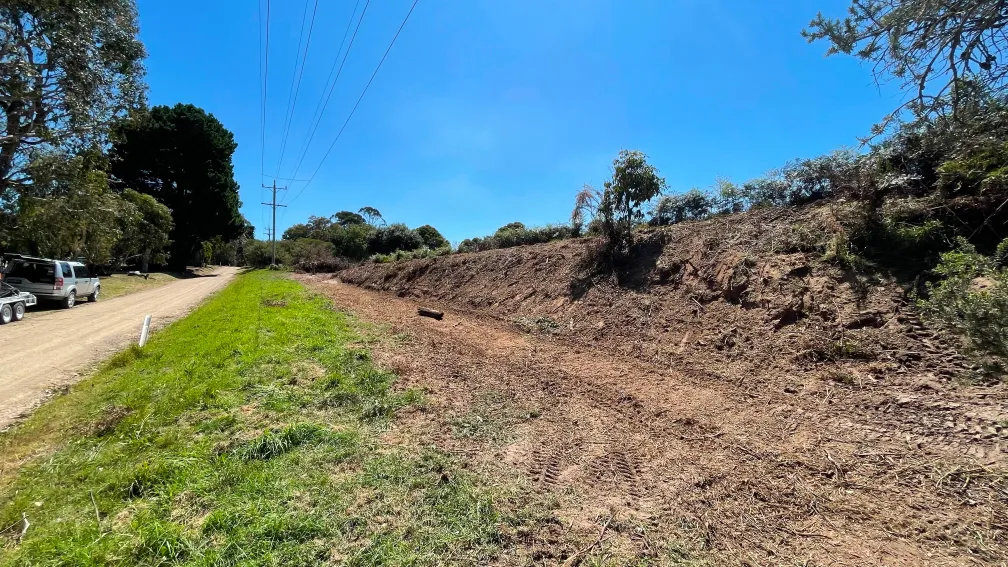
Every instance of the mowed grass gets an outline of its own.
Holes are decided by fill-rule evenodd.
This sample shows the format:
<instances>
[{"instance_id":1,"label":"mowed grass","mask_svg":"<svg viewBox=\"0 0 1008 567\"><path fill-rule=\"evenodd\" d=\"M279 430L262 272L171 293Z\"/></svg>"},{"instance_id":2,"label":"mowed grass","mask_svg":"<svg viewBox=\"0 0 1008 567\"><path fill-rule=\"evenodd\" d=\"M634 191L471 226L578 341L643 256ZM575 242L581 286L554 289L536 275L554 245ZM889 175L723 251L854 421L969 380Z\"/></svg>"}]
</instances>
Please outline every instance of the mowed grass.
<instances>
[{"instance_id":1,"label":"mowed grass","mask_svg":"<svg viewBox=\"0 0 1008 567\"><path fill-rule=\"evenodd\" d=\"M179 279L179 275L170 273L150 273L148 278L128 276L124 274L116 274L100 277L101 291L101 299L109 299L163 286Z\"/></svg>"},{"instance_id":2,"label":"mowed grass","mask_svg":"<svg viewBox=\"0 0 1008 567\"><path fill-rule=\"evenodd\" d=\"M39 409L30 419L0 438L0 565L467 565L492 563L529 515L519 506L504 514L495 503L502 496L449 457L431 448L384 445L378 436L399 409L421 402L415 393L390 390L394 377L376 368L362 345L360 326L329 303L275 272L255 272L244 275L191 315L154 336L145 349L132 348L110 359L97 374Z\"/></svg>"}]
</instances>

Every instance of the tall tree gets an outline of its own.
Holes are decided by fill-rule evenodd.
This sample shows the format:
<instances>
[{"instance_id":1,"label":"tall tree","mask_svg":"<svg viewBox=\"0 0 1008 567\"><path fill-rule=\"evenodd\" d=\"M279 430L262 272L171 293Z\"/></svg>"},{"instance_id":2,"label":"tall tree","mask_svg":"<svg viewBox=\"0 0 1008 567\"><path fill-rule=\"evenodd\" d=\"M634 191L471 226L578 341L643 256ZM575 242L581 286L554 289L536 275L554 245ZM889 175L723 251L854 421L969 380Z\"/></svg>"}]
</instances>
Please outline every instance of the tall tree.
<instances>
[{"instance_id":1,"label":"tall tree","mask_svg":"<svg viewBox=\"0 0 1008 567\"><path fill-rule=\"evenodd\" d=\"M422 240L424 245L429 249L434 250L449 246L449 242L437 229L430 225L424 225L419 227L415 230ZM521 228L525 228L523 224Z\"/></svg>"},{"instance_id":2,"label":"tall tree","mask_svg":"<svg viewBox=\"0 0 1008 567\"><path fill-rule=\"evenodd\" d=\"M165 251L170 243L169 235L173 226L171 212L168 208L149 195L126 189L120 196L121 201L117 218L119 228L121 235L114 249L114 260L117 265L130 258L139 258L140 271L146 272L150 261L165 263L166 259Z\"/></svg>"},{"instance_id":3,"label":"tall tree","mask_svg":"<svg viewBox=\"0 0 1008 567\"><path fill-rule=\"evenodd\" d=\"M366 222L362 215L349 211L340 211L331 216L330 219L341 226L347 226L357 224L365 224Z\"/></svg>"},{"instance_id":4,"label":"tall tree","mask_svg":"<svg viewBox=\"0 0 1008 567\"><path fill-rule=\"evenodd\" d=\"M380 221L384 226L385 222L380 212L376 208L368 206L364 206L357 212L366 219L369 224L376 225Z\"/></svg>"},{"instance_id":5,"label":"tall tree","mask_svg":"<svg viewBox=\"0 0 1008 567\"><path fill-rule=\"evenodd\" d=\"M0 3L0 209L14 208L19 192L32 181L28 169L31 148L60 147L75 153L83 148L103 144L112 119L141 104L144 95L143 68L144 47L138 38L137 12L134 0L6 0Z\"/></svg>"},{"instance_id":6,"label":"tall tree","mask_svg":"<svg viewBox=\"0 0 1008 567\"><path fill-rule=\"evenodd\" d=\"M232 157L237 145L232 134L211 114L190 104L178 104L173 107L157 106L121 122L114 129L111 156L111 173L117 183L151 195L171 209L174 223L169 266L182 270L202 248L202 244L218 236L227 241L242 235L246 222L239 212L240 203L237 183L234 178Z\"/></svg>"},{"instance_id":7,"label":"tall tree","mask_svg":"<svg viewBox=\"0 0 1008 567\"><path fill-rule=\"evenodd\" d=\"M962 105L980 93L1004 94L1008 69L1001 57L1008 43L1005 27L1008 22L1008 8L1004 0L853 0L846 19L830 19L820 13L802 33L809 41L826 40L830 45L826 55L847 54L872 63L877 83L895 77L910 96L908 106L918 117L950 116L958 118Z\"/></svg>"},{"instance_id":8,"label":"tall tree","mask_svg":"<svg viewBox=\"0 0 1008 567\"><path fill-rule=\"evenodd\" d=\"M36 152L25 168L30 180L31 191L23 193L17 202L10 245L13 250L57 258L85 258L89 263L106 264L110 260L113 247L121 235L116 222L122 202L109 188L106 174L96 166L94 153L71 157L59 151Z\"/></svg>"}]
</instances>

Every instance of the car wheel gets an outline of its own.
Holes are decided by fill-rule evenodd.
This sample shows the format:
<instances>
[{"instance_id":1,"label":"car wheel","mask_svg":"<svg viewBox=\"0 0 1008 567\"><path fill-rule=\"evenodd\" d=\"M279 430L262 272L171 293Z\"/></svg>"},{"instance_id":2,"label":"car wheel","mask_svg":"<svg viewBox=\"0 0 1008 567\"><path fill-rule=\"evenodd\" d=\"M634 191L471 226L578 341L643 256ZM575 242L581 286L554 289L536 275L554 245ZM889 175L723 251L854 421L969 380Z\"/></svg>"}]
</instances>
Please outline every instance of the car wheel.
<instances>
[{"instance_id":1,"label":"car wheel","mask_svg":"<svg viewBox=\"0 0 1008 567\"><path fill-rule=\"evenodd\" d=\"M95 288L95 289L88 297L88 301L91 302L97 302L99 298L100 290L100 286L99 286Z\"/></svg>"},{"instance_id":2,"label":"car wheel","mask_svg":"<svg viewBox=\"0 0 1008 567\"><path fill-rule=\"evenodd\" d=\"M6 324L10 322L13 318L13 312L10 304L8 303L0 306L0 324Z\"/></svg>"},{"instance_id":3,"label":"car wheel","mask_svg":"<svg viewBox=\"0 0 1008 567\"><path fill-rule=\"evenodd\" d=\"M64 308L69 309L73 307L76 301L76 292L71 290L64 300Z\"/></svg>"},{"instance_id":4,"label":"car wheel","mask_svg":"<svg viewBox=\"0 0 1008 567\"><path fill-rule=\"evenodd\" d=\"M23 320L25 313L26 308L24 302L18 302L14 305L13 312L13 317L15 321L19 321Z\"/></svg>"}]
</instances>

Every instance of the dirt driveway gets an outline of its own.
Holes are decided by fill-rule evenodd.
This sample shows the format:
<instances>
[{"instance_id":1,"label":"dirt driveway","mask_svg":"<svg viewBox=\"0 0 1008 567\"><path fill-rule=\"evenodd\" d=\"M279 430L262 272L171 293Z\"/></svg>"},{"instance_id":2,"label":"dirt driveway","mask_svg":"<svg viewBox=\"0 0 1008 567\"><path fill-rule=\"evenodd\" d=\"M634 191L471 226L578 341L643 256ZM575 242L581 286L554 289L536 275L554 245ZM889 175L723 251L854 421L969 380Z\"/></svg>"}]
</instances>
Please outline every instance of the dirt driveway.
<instances>
[{"instance_id":1,"label":"dirt driveway","mask_svg":"<svg viewBox=\"0 0 1008 567\"><path fill-rule=\"evenodd\" d=\"M676 545L713 564L866 566L997 565L1006 560L1004 472L957 457L928 454L910 444L868 431L854 423L862 417L856 409L769 389L755 394L684 368L679 371L607 350L568 343L483 314L447 309L443 322L416 316L416 302L368 291L327 278L302 276L302 280L332 298L337 306L388 329L394 340L374 344L375 359L401 376L400 386L422 390L428 407L402 419L388 434L436 444L491 475L522 475L534 489L555 499L563 538L579 533L587 543L598 540L599 525L608 527L595 551L615 557L677 557ZM536 534L530 545L547 554L555 547L549 534Z\"/></svg>"},{"instance_id":2,"label":"dirt driveway","mask_svg":"<svg viewBox=\"0 0 1008 567\"><path fill-rule=\"evenodd\" d=\"M0 327L0 428L6 427L20 415L32 409L54 388L76 381L98 362L127 345L138 337L145 315L151 314L154 328L160 328L184 315L209 295L224 287L240 270L233 267L221 267L204 276L181 280L159 288L92 304L82 302L70 310L30 310L23 321Z\"/></svg>"}]
</instances>

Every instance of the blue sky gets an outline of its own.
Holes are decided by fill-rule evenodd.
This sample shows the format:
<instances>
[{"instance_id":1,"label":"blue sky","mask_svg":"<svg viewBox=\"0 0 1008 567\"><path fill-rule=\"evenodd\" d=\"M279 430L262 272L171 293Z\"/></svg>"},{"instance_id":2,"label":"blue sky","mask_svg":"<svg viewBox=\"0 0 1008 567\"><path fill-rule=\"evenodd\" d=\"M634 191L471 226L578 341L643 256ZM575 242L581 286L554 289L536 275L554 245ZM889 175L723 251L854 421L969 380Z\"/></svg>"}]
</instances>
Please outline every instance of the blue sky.
<instances>
[{"instance_id":1,"label":"blue sky","mask_svg":"<svg viewBox=\"0 0 1008 567\"><path fill-rule=\"evenodd\" d=\"M413 0L372 0L300 171L293 171L356 0L320 0L280 176L307 179L319 168L311 183L292 181L280 200L291 205L278 215L279 230L309 217L368 205L378 208L389 222L435 225L452 241L486 234L515 219L533 225L567 221L576 191L586 182L600 186L621 147L645 151L676 192L711 185L718 176L744 181L797 157L809 157L852 144L900 101L895 88L874 85L868 68L847 57L824 58L825 44L807 44L799 32L818 11L838 16L845 12L847 0L753 2L738 0L555 0L421 0L328 160L318 167ZM272 0L265 152L261 152L259 26L255 0L139 0L141 36L150 54L147 62L151 104L193 103L215 114L237 137L235 168L246 215L262 238L268 222L267 195L260 187L263 155L267 175L277 171L304 7L303 0Z\"/></svg>"}]
</instances>

